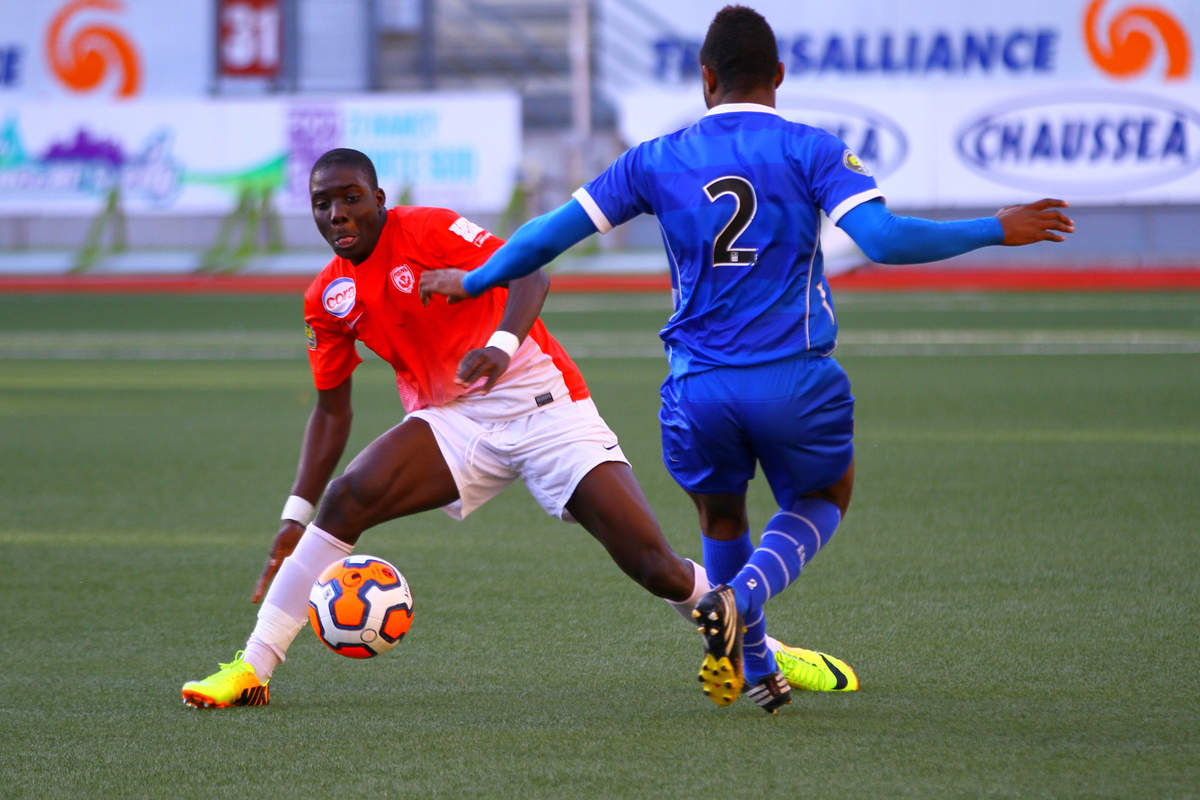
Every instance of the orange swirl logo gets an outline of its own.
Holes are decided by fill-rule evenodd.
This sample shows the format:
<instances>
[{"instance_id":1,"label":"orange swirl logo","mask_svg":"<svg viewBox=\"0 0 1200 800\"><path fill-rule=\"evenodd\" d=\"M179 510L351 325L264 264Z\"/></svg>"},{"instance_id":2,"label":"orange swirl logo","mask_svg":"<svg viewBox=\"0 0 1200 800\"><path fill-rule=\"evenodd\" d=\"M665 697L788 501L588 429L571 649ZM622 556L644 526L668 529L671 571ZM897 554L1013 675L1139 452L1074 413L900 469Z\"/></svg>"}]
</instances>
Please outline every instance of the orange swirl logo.
<instances>
[{"instance_id":1,"label":"orange swirl logo","mask_svg":"<svg viewBox=\"0 0 1200 800\"><path fill-rule=\"evenodd\" d=\"M77 28L68 33L66 29L72 17L86 9L119 12L125 8L119 0L75 0L63 6L53 18L47 31L46 42L47 55L52 71L70 89L81 92L92 91L105 79L111 69L120 70L120 82L116 92L117 96L128 97L136 95L140 89L141 73L137 50L121 30L104 24L96 23ZM69 34L69 41L64 41Z\"/></svg>"},{"instance_id":2,"label":"orange swirl logo","mask_svg":"<svg viewBox=\"0 0 1200 800\"><path fill-rule=\"evenodd\" d=\"M1190 45L1186 31L1177 19L1162 8L1148 5L1133 5L1122 10L1110 19L1107 29L1107 42L1100 41L1097 30L1100 25L1100 9L1105 0L1092 0L1087 7L1084 24L1087 47L1093 61L1104 72L1115 77L1129 77L1145 71L1154 57L1156 47L1155 38L1160 41L1166 57L1165 77L1172 79L1186 78L1190 70Z\"/></svg>"}]
</instances>

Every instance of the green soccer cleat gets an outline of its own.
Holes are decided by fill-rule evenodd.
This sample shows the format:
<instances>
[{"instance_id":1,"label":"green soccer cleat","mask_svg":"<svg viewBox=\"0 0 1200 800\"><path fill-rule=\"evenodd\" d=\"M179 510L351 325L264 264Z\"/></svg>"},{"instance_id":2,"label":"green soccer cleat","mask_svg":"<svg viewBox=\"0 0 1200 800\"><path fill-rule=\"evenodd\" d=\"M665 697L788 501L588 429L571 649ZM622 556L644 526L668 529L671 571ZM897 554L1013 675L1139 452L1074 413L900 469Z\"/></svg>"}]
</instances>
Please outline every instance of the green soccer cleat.
<instances>
[{"instance_id":1,"label":"green soccer cleat","mask_svg":"<svg viewBox=\"0 0 1200 800\"><path fill-rule=\"evenodd\" d=\"M812 650L779 644L774 654L776 664L791 686L797 689L810 691L841 692L857 691L860 687L856 673L847 663L833 656Z\"/></svg>"},{"instance_id":2,"label":"green soccer cleat","mask_svg":"<svg viewBox=\"0 0 1200 800\"><path fill-rule=\"evenodd\" d=\"M733 588L721 585L702 596L692 613L704 638L705 654L698 676L705 695L719 706L731 705L741 692L745 682L743 666L742 647L744 628L737 609Z\"/></svg>"},{"instance_id":3,"label":"green soccer cleat","mask_svg":"<svg viewBox=\"0 0 1200 800\"><path fill-rule=\"evenodd\" d=\"M232 662L219 664L220 670L202 680L186 682L181 689L184 704L196 708L223 708L231 706L259 706L268 704L269 694L267 684L258 680L252 665L243 660L243 651L238 651Z\"/></svg>"}]
</instances>

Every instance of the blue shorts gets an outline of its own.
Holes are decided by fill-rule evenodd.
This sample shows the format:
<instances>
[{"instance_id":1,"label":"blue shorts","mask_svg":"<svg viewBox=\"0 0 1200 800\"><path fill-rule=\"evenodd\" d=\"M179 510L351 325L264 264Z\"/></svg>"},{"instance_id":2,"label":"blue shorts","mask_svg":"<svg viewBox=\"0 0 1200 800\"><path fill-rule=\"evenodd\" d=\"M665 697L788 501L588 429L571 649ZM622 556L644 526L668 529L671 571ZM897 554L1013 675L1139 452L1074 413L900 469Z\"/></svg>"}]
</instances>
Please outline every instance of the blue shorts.
<instances>
[{"instance_id":1,"label":"blue shorts","mask_svg":"<svg viewBox=\"0 0 1200 800\"><path fill-rule=\"evenodd\" d=\"M759 462L780 508L791 508L801 496L831 486L841 478L853 460L853 398L846 373L832 357L804 357L750 367L724 367L667 379L661 387L660 421L664 464L673 478L687 491L705 494L744 494Z\"/></svg>"}]
</instances>

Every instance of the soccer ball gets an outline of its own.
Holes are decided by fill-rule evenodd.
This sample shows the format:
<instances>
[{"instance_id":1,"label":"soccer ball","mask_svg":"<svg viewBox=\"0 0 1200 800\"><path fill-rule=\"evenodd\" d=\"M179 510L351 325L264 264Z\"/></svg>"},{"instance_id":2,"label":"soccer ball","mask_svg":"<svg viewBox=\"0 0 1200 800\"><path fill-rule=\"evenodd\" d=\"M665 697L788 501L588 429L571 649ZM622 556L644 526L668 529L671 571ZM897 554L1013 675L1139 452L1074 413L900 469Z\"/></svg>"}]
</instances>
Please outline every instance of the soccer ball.
<instances>
[{"instance_id":1,"label":"soccer ball","mask_svg":"<svg viewBox=\"0 0 1200 800\"><path fill-rule=\"evenodd\" d=\"M401 641L411 624L413 604L410 588L404 576L390 563L380 558L367 555L355 555L333 562L321 572L310 591L308 615L315 632L324 644L336 653L353 658L370 658L388 651Z\"/></svg>"}]
</instances>

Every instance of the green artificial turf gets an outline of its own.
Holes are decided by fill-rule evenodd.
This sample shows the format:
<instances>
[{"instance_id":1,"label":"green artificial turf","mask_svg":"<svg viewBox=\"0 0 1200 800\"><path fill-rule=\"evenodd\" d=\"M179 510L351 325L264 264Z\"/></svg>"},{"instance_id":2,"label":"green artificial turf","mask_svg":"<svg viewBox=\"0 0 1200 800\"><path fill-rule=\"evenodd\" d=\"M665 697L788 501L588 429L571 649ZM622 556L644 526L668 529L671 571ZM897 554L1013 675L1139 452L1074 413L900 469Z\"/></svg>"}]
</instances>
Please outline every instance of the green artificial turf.
<instances>
[{"instance_id":1,"label":"green artificial turf","mask_svg":"<svg viewBox=\"0 0 1200 800\"><path fill-rule=\"evenodd\" d=\"M516 486L460 525L434 511L368 531L358 550L389 558L407 575L416 597L413 629L396 651L365 663L336 657L304 630L275 676L269 707L203 713L180 705L179 684L206 675L242 645L256 610L248 601L294 472L300 434L312 402L297 297L0 296L0 596L5 632L0 657L0 797L668 797L1192 797L1200 784L1200 578L1200 294L841 294L842 359L857 394L857 483L851 511L835 538L791 589L767 606L769 630L780 639L833 652L856 666L863 688L856 694L801 694L774 719L744 700L721 710L698 692L699 638L670 608L629 582L582 529L551 520ZM552 295L545 318L577 359L675 548L699 557L695 512L658 461L657 386L666 368L654 333L670 312L662 296ZM373 357L357 373L351 454L402 416L390 374ZM760 527L774 510L760 480L751 489L752 524Z\"/></svg>"}]
</instances>

